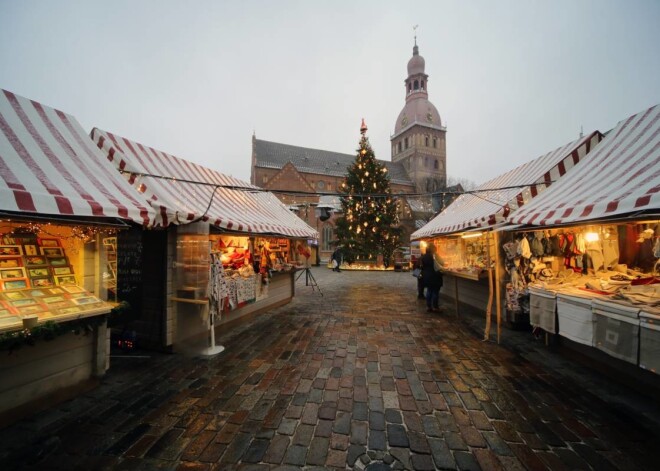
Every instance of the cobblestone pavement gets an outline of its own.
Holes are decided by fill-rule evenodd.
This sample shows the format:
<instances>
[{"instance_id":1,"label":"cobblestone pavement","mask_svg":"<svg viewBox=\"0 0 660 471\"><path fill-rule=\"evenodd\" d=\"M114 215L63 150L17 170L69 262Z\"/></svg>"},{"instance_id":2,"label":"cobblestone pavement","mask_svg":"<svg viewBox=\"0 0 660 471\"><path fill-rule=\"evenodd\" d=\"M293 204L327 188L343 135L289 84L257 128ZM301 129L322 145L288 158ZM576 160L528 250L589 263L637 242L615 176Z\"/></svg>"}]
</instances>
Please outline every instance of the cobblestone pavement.
<instances>
[{"instance_id":1,"label":"cobblestone pavement","mask_svg":"<svg viewBox=\"0 0 660 471\"><path fill-rule=\"evenodd\" d=\"M312 269L324 295L304 284L304 276L298 281L295 301L218 337L227 350L210 360L145 352L126 358L116 357L100 388L0 431L0 461L2 469L233 470L359 469L372 471L394 469L530 470L607 469L637 470L652 469L658 441L658 405L532 344L528 334L505 333L505 343L485 342L449 309L430 315L416 298L415 281L408 273L333 272L323 268Z\"/></svg>"}]
</instances>

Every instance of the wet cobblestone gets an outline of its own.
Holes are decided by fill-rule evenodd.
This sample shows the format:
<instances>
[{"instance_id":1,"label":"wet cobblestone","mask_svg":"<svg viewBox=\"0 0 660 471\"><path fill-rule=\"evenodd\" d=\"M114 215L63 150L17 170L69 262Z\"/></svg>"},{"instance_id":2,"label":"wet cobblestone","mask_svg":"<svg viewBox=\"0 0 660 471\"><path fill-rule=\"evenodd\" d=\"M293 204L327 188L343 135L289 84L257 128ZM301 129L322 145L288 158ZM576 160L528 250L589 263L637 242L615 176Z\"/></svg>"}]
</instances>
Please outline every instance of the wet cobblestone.
<instances>
[{"instance_id":1,"label":"wet cobblestone","mask_svg":"<svg viewBox=\"0 0 660 471\"><path fill-rule=\"evenodd\" d=\"M660 413L655 403L553 353L524 333L504 330L503 343L483 342L475 329L480 319L458 317L450 304L440 313L426 313L424 302L416 300L416 283L409 273L334 272L314 267L313 273L323 291L324 297L300 280L294 301L217 336L226 351L210 360L149 352L112 359L112 367L97 389L0 430L0 460L5 470L96 469L249 470L376 469L485 469L593 469L652 469L659 435Z\"/></svg>"}]
</instances>

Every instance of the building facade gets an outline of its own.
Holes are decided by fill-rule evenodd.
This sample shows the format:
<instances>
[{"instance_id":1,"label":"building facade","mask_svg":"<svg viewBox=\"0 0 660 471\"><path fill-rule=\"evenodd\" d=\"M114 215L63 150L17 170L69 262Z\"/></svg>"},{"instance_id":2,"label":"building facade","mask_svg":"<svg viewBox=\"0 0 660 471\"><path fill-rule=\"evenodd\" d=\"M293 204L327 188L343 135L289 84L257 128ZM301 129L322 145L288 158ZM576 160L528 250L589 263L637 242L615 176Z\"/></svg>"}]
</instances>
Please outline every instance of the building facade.
<instances>
[{"instance_id":1,"label":"building facade","mask_svg":"<svg viewBox=\"0 0 660 471\"><path fill-rule=\"evenodd\" d=\"M253 134L252 141L251 172L251 183L273 192L305 221L319 232L317 260L326 261L334 249L334 223L340 208L336 194L346 175L346 169L355 162L356 155L301 147L257 139ZM393 194L407 195L438 192L446 188L446 128L442 126L440 115L428 98L428 77L425 73L425 62L415 43L407 68L405 104L397 119L391 140L392 152L391 161L379 160L388 170ZM403 231L402 243L407 243L410 234L427 222L439 209L442 204L429 198L407 197L400 197L399 217Z\"/></svg>"}]
</instances>

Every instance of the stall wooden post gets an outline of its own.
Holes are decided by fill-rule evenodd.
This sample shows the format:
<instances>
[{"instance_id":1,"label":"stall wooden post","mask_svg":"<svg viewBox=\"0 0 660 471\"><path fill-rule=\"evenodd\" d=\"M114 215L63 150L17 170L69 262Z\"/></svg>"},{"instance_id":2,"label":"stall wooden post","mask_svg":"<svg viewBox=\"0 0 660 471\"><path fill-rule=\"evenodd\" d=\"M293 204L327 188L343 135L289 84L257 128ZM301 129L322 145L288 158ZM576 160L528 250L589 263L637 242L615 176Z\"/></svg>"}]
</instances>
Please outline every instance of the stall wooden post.
<instances>
[{"instance_id":1,"label":"stall wooden post","mask_svg":"<svg viewBox=\"0 0 660 471\"><path fill-rule=\"evenodd\" d=\"M488 340L490 336L490 332L492 316L493 290L493 285L491 263L491 255L492 248L491 241L491 237L490 233L486 233L485 237L486 243L486 261L488 281L488 299L486 309L486 323L484 333L484 341Z\"/></svg>"},{"instance_id":2,"label":"stall wooden post","mask_svg":"<svg viewBox=\"0 0 660 471\"><path fill-rule=\"evenodd\" d=\"M501 301L501 288L500 284L501 276L501 264L499 247L500 245L500 241L499 232L494 232L493 234L494 248L493 246L495 263L495 278L494 282L495 290L496 310L497 324L497 343L500 344L501 326L501 316L502 312Z\"/></svg>"},{"instance_id":3,"label":"stall wooden post","mask_svg":"<svg viewBox=\"0 0 660 471\"><path fill-rule=\"evenodd\" d=\"M459 298L458 281L458 277L454 276L454 281L455 297L454 295L455 303L455 308L457 317L459 317Z\"/></svg>"}]
</instances>

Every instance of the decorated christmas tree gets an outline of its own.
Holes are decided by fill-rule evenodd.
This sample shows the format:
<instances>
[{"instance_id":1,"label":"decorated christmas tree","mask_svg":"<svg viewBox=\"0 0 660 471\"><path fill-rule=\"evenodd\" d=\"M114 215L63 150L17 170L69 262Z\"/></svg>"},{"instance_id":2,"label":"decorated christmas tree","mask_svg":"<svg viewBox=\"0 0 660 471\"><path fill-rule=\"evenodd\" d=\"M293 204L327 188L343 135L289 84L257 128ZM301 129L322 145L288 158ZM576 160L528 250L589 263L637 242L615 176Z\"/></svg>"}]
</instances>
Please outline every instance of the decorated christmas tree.
<instances>
[{"instance_id":1,"label":"decorated christmas tree","mask_svg":"<svg viewBox=\"0 0 660 471\"><path fill-rule=\"evenodd\" d=\"M393 253L399 244L400 232L396 201L391 195L390 179L385 166L376 160L375 155L366 136L367 127L362 119L360 144L355 162L348 169L347 177L339 190L346 196L340 196L344 216L337 220L336 227L337 242L342 248L343 260L349 263L364 261L376 261L381 254L386 267L390 264Z\"/></svg>"}]
</instances>

